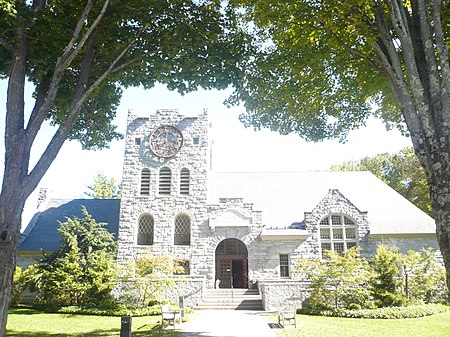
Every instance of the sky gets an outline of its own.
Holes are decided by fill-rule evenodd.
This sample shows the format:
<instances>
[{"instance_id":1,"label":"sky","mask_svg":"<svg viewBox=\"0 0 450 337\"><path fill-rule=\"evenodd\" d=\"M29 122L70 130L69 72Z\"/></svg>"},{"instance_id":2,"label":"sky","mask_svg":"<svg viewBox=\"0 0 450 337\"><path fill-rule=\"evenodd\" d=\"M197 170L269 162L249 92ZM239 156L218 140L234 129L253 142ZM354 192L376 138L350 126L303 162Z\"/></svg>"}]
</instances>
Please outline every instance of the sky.
<instances>
[{"instance_id":1,"label":"sky","mask_svg":"<svg viewBox=\"0 0 450 337\"><path fill-rule=\"evenodd\" d=\"M171 92L160 84L151 89L133 88L125 90L114 124L118 126L118 131L125 134L127 113L130 108L135 115L146 116L155 113L157 109L179 109L182 114L195 115L202 113L206 108L211 124L210 137L213 141L213 170L222 172L289 171L321 171L328 170L332 164L336 164L349 160L355 160L385 152L394 153L411 144L410 139L402 136L397 130L387 131L381 121L369 118L366 127L350 132L346 143L342 144L335 140L329 140L318 143L308 143L295 134L284 136L268 130L255 131L251 128L246 128L239 122L238 116L245 111L242 105L228 109L223 103L232 91L206 91L202 90L182 96L175 92ZM40 188L48 188L48 198L82 198L97 174L102 173L119 181L121 180L124 149L124 140L112 142L110 148L100 151L83 151L79 143L66 141L58 156L36 190L27 201L23 217L25 225L36 210L37 200L37 193ZM44 126L33 150L32 162L43 151L53 131L50 126ZM6 97L6 80L0 82L0 134L3 141ZM33 102L29 97L26 101L26 109L31 110ZM0 149L1 158L4 158L4 144L2 141Z\"/></svg>"}]
</instances>

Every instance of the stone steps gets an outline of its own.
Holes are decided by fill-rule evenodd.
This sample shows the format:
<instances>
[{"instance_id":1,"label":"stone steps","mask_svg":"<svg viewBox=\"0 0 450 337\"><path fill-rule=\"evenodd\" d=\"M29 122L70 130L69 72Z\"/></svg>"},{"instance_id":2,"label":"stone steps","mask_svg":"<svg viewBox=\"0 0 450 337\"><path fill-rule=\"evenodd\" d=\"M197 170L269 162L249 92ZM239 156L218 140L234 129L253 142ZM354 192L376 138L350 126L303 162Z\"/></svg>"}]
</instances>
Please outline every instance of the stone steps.
<instances>
[{"instance_id":1,"label":"stone steps","mask_svg":"<svg viewBox=\"0 0 450 337\"><path fill-rule=\"evenodd\" d=\"M257 289L206 289L202 301L202 302L197 305L196 309L208 310L206 309L215 310L263 310L262 300Z\"/></svg>"}]
</instances>

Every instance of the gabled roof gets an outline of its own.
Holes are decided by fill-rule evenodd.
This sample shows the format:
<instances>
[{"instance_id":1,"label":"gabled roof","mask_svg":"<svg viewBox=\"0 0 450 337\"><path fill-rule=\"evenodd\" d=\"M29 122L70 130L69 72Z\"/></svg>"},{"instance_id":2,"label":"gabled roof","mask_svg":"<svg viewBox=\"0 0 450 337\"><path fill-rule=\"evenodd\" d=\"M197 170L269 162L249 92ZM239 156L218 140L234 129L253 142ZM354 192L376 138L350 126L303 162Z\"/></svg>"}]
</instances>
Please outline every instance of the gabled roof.
<instances>
[{"instance_id":1,"label":"gabled roof","mask_svg":"<svg viewBox=\"0 0 450 337\"><path fill-rule=\"evenodd\" d=\"M120 200L116 199L77 199L73 200L59 199L54 199L49 202L47 209L34 215L34 216L23 233L23 237L18 247L17 251L56 251L60 246L60 236L58 230L60 222L64 222L69 218L77 217L82 219L82 206L86 207L87 211L97 222L106 223L106 229L113 234L117 241L117 237L119 220Z\"/></svg>"},{"instance_id":2,"label":"gabled roof","mask_svg":"<svg viewBox=\"0 0 450 337\"><path fill-rule=\"evenodd\" d=\"M287 227L296 222L301 222L304 218L304 213L309 212L323 199L330 189L337 189L356 207L362 211L367 211L371 235L392 234L435 234L435 224L433 219L379 179L370 172L353 171L349 172L249 172L229 173L215 172L210 174L209 187L209 203L217 203L219 198L244 198L244 202L253 203L253 210L262 211L263 226L272 227Z\"/></svg>"}]
</instances>

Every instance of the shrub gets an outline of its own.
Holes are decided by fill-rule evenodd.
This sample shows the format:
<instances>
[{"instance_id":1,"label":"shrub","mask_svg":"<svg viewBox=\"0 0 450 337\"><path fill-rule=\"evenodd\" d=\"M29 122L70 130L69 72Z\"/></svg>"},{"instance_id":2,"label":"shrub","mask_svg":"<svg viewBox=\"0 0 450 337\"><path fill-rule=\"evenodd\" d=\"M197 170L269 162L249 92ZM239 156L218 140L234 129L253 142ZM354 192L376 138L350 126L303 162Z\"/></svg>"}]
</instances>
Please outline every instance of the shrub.
<instances>
[{"instance_id":1,"label":"shrub","mask_svg":"<svg viewBox=\"0 0 450 337\"><path fill-rule=\"evenodd\" d=\"M350 303L347 308L347 309L352 310L359 310L363 309L360 307L362 306L356 303Z\"/></svg>"},{"instance_id":2,"label":"shrub","mask_svg":"<svg viewBox=\"0 0 450 337\"><path fill-rule=\"evenodd\" d=\"M367 261L359 257L359 252L357 248L348 249L344 254L340 254L330 251L326 251L326 261L300 259L297 261L298 271L307 279L311 280L311 289L310 296L308 300L310 305L320 309L346 307L352 303L361 305L359 307L371 307L371 302L368 286L368 281L370 273Z\"/></svg>"},{"instance_id":3,"label":"shrub","mask_svg":"<svg viewBox=\"0 0 450 337\"><path fill-rule=\"evenodd\" d=\"M403 307L389 307L373 309L353 310L338 308L322 310L314 308L300 308L297 312L301 314L335 317L357 318L372 319L394 319L415 318L433 315L450 310L448 306L437 304L429 304L431 305L426 305Z\"/></svg>"}]
</instances>

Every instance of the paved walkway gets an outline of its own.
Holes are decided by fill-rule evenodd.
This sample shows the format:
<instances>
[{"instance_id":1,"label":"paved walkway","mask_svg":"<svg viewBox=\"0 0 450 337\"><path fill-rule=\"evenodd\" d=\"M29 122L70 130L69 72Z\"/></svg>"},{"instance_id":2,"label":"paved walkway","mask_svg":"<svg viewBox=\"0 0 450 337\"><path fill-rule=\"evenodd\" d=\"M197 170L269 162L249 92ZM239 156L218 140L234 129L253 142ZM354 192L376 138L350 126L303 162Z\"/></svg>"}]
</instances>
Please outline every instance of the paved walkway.
<instances>
[{"instance_id":1,"label":"paved walkway","mask_svg":"<svg viewBox=\"0 0 450 337\"><path fill-rule=\"evenodd\" d=\"M188 337L192 336L207 337L275 337L275 332L271 330L265 316L266 312L257 311L225 310L199 310L196 317L190 321L184 324L182 328L183 332L178 337Z\"/></svg>"}]
</instances>

